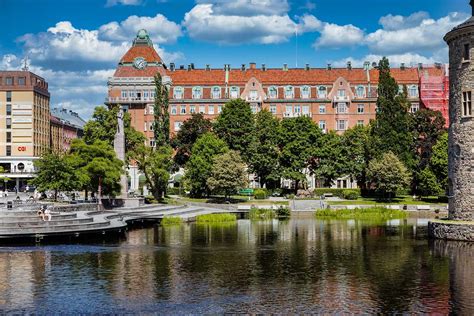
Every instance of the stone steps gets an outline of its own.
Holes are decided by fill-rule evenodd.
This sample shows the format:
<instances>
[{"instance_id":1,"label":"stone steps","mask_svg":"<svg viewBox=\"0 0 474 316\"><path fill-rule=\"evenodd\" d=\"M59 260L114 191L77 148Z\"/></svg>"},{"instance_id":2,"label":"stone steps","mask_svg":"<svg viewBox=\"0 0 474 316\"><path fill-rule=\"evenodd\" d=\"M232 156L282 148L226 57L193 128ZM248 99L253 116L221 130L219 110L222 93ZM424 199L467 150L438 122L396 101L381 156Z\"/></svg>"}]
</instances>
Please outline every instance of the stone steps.
<instances>
[{"instance_id":1,"label":"stone steps","mask_svg":"<svg viewBox=\"0 0 474 316\"><path fill-rule=\"evenodd\" d=\"M10 227L17 227L26 228L31 226L40 227L44 226L45 227L64 225L78 224L91 223L94 221L94 218L79 218L64 219L58 220L53 217L51 221L44 221L40 219L33 221L0 222L0 229Z\"/></svg>"}]
</instances>

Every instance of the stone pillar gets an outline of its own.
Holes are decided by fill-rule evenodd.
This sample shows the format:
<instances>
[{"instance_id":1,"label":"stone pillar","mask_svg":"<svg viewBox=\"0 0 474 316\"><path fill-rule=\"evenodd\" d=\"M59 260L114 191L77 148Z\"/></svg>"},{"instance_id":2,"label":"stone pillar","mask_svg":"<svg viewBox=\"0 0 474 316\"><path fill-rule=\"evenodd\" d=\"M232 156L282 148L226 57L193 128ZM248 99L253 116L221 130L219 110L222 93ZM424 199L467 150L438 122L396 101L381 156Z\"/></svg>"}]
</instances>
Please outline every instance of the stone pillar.
<instances>
[{"instance_id":1,"label":"stone pillar","mask_svg":"<svg viewBox=\"0 0 474 316\"><path fill-rule=\"evenodd\" d=\"M474 39L474 17L471 17L469 20L458 26L448 33L444 39L448 43L449 47L450 73L449 77L450 83L450 95L449 116L450 120L449 135L449 166L448 170L449 178L449 219L454 220L459 220L470 221L474 220L474 99L474 63L473 55ZM463 93L469 93L472 113L465 113L463 101Z\"/></svg>"},{"instance_id":2,"label":"stone pillar","mask_svg":"<svg viewBox=\"0 0 474 316\"><path fill-rule=\"evenodd\" d=\"M125 143L124 122L123 118L124 114L123 110L120 106L117 116L117 129L114 140L114 149L118 158L124 163L124 169L126 168L125 161ZM128 181L126 173L122 174L120 179L121 189L121 193L117 198L124 199L128 197Z\"/></svg>"}]
</instances>

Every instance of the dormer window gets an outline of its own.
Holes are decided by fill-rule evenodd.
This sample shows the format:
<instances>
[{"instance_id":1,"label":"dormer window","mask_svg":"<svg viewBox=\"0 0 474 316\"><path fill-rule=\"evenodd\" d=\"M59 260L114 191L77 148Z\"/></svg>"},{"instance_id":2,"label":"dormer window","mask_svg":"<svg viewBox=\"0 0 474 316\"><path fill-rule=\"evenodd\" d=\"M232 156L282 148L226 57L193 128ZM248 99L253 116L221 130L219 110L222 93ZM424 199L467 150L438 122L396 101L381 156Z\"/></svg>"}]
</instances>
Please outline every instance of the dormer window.
<instances>
[{"instance_id":1,"label":"dormer window","mask_svg":"<svg viewBox=\"0 0 474 316\"><path fill-rule=\"evenodd\" d=\"M184 89L181 87L175 87L174 90L173 98L176 99L183 99L183 96L184 92L183 94Z\"/></svg>"},{"instance_id":2,"label":"dormer window","mask_svg":"<svg viewBox=\"0 0 474 316\"><path fill-rule=\"evenodd\" d=\"M310 87L308 86L304 86L300 88L301 94L301 98L305 99L309 99L310 97Z\"/></svg>"},{"instance_id":3,"label":"dormer window","mask_svg":"<svg viewBox=\"0 0 474 316\"><path fill-rule=\"evenodd\" d=\"M251 101L256 101L258 98L258 92L255 90L251 90L249 94L249 97Z\"/></svg>"},{"instance_id":4,"label":"dormer window","mask_svg":"<svg viewBox=\"0 0 474 316\"><path fill-rule=\"evenodd\" d=\"M327 91L326 87L322 86L318 88L318 98L323 99L325 99L327 96Z\"/></svg>"},{"instance_id":5,"label":"dormer window","mask_svg":"<svg viewBox=\"0 0 474 316\"><path fill-rule=\"evenodd\" d=\"M268 88L268 94L270 99L277 99L278 97L278 89L274 86Z\"/></svg>"},{"instance_id":6,"label":"dormer window","mask_svg":"<svg viewBox=\"0 0 474 316\"><path fill-rule=\"evenodd\" d=\"M462 116L465 117L472 117L472 92L470 91L464 91L462 94Z\"/></svg>"},{"instance_id":7,"label":"dormer window","mask_svg":"<svg viewBox=\"0 0 474 316\"><path fill-rule=\"evenodd\" d=\"M202 88L200 87L193 87L192 92L192 98L195 99L201 99L202 97Z\"/></svg>"},{"instance_id":8,"label":"dormer window","mask_svg":"<svg viewBox=\"0 0 474 316\"><path fill-rule=\"evenodd\" d=\"M285 87L285 97L286 99L290 99L294 98L294 88L292 86L289 86Z\"/></svg>"},{"instance_id":9,"label":"dormer window","mask_svg":"<svg viewBox=\"0 0 474 316\"><path fill-rule=\"evenodd\" d=\"M338 92L338 97L345 97L346 95L346 91L343 89L339 89Z\"/></svg>"},{"instance_id":10,"label":"dormer window","mask_svg":"<svg viewBox=\"0 0 474 316\"><path fill-rule=\"evenodd\" d=\"M365 88L362 86L358 86L356 90L357 97L361 98L365 97Z\"/></svg>"},{"instance_id":11,"label":"dormer window","mask_svg":"<svg viewBox=\"0 0 474 316\"><path fill-rule=\"evenodd\" d=\"M414 85L412 85L408 90L409 97L415 98L413 97L418 97L418 87Z\"/></svg>"},{"instance_id":12,"label":"dormer window","mask_svg":"<svg viewBox=\"0 0 474 316\"><path fill-rule=\"evenodd\" d=\"M230 88L230 98L235 99L239 97L239 94L240 92L238 87L236 87L234 86Z\"/></svg>"},{"instance_id":13,"label":"dormer window","mask_svg":"<svg viewBox=\"0 0 474 316\"><path fill-rule=\"evenodd\" d=\"M215 99L220 99L221 97L221 88L216 86L212 88L212 98Z\"/></svg>"}]
</instances>

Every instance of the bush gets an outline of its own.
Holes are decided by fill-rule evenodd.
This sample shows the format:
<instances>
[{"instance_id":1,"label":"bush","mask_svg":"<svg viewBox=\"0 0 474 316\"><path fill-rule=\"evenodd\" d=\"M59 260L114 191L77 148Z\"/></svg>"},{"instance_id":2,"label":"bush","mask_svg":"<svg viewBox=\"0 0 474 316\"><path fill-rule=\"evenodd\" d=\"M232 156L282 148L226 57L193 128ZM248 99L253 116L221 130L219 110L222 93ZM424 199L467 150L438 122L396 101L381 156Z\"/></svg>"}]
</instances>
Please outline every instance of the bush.
<instances>
[{"instance_id":1,"label":"bush","mask_svg":"<svg viewBox=\"0 0 474 316\"><path fill-rule=\"evenodd\" d=\"M257 189L255 190L254 191L254 198L260 200L266 199L267 198L267 194L266 190L262 189Z\"/></svg>"},{"instance_id":2,"label":"bush","mask_svg":"<svg viewBox=\"0 0 474 316\"><path fill-rule=\"evenodd\" d=\"M344 193L345 191L349 191L356 192L358 196L358 198L361 194L361 193L360 189L342 189L322 188L317 188L315 189L314 190L314 195L315 197L319 197L325 194L332 194L332 195L340 198L344 198Z\"/></svg>"},{"instance_id":3,"label":"bush","mask_svg":"<svg viewBox=\"0 0 474 316\"><path fill-rule=\"evenodd\" d=\"M291 212L289 208L290 207L279 207L276 211L277 217L280 218L289 218L291 216Z\"/></svg>"},{"instance_id":4,"label":"bush","mask_svg":"<svg viewBox=\"0 0 474 316\"><path fill-rule=\"evenodd\" d=\"M148 204L156 204L158 203L156 199L155 200L154 196L150 195L147 195L145 198L145 203Z\"/></svg>"},{"instance_id":5,"label":"bush","mask_svg":"<svg viewBox=\"0 0 474 316\"><path fill-rule=\"evenodd\" d=\"M180 188L178 187L170 187L172 188L167 188L167 193L168 197L170 195L179 195L180 193ZM181 189L181 192L184 193L184 189Z\"/></svg>"},{"instance_id":6,"label":"bush","mask_svg":"<svg viewBox=\"0 0 474 316\"><path fill-rule=\"evenodd\" d=\"M351 200L357 200L360 196L360 190L355 190L349 189L347 190L343 190L342 194L344 199Z\"/></svg>"},{"instance_id":7,"label":"bush","mask_svg":"<svg viewBox=\"0 0 474 316\"><path fill-rule=\"evenodd\" d=\"M199 223L216 223L229 222L233 222L237 220L237 216L234 214L223 213L219 214L210 214L200 215L196 217L196 221Z\"/></svg>"},{"instance_id":8,"label":"bush","mask_svg":"<svg viewBox=\"0 0 474 316\"><path fill-rule=\"evenodd\" d=\"M249 218L253 220L265 220L272 219L276 217L276 214L274 210L270 209L264 209L252 208L249 213Z\"/></svg>"},{"instance_id":9,"label":"bush","mask_svg":"<svg viewBox=\"0 0 474 316\"><path fill-rule=\"evenodd\" d=\"M178 217L164 217L161 222L161 225L164 226L179 225L183 223L183 222L182 218Z\"/></svg>"},{"instance_id":10,"label":"bush","mask_svg":"<svg viewBox=\"0 0 474 316\"><path fill-rule=\"evenodd\" d=\"M406 218L408 214L407 212L399 210L394 210L383 207L374 207L370 208L363 208L349 209L333 210L329 209L319 210L316 211L316 218L342 219L359 219L364 220L377 219L381 220Z\"/></svg>"}]
</instances>

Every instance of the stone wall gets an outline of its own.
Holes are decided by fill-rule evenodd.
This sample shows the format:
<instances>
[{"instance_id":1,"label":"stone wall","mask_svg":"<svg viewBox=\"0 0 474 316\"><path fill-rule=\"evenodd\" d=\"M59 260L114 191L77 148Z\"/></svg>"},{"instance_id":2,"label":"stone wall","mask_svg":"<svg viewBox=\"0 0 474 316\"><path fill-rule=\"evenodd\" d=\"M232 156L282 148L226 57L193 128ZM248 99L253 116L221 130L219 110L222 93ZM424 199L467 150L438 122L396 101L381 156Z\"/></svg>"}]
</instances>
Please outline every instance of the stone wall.
<instances>
[{"instance_id":1,"label":"stone wall","mask_svg":"<svg viewBox=\"0 0 474 316\"><path fill-rule=\"evenodd\" d=\"M449 240L468 241L474 241L474 224L446 223L435 221L431 221L428 225L428 232L430 237L432 238Z\"/></svg>"}]
</instances>

